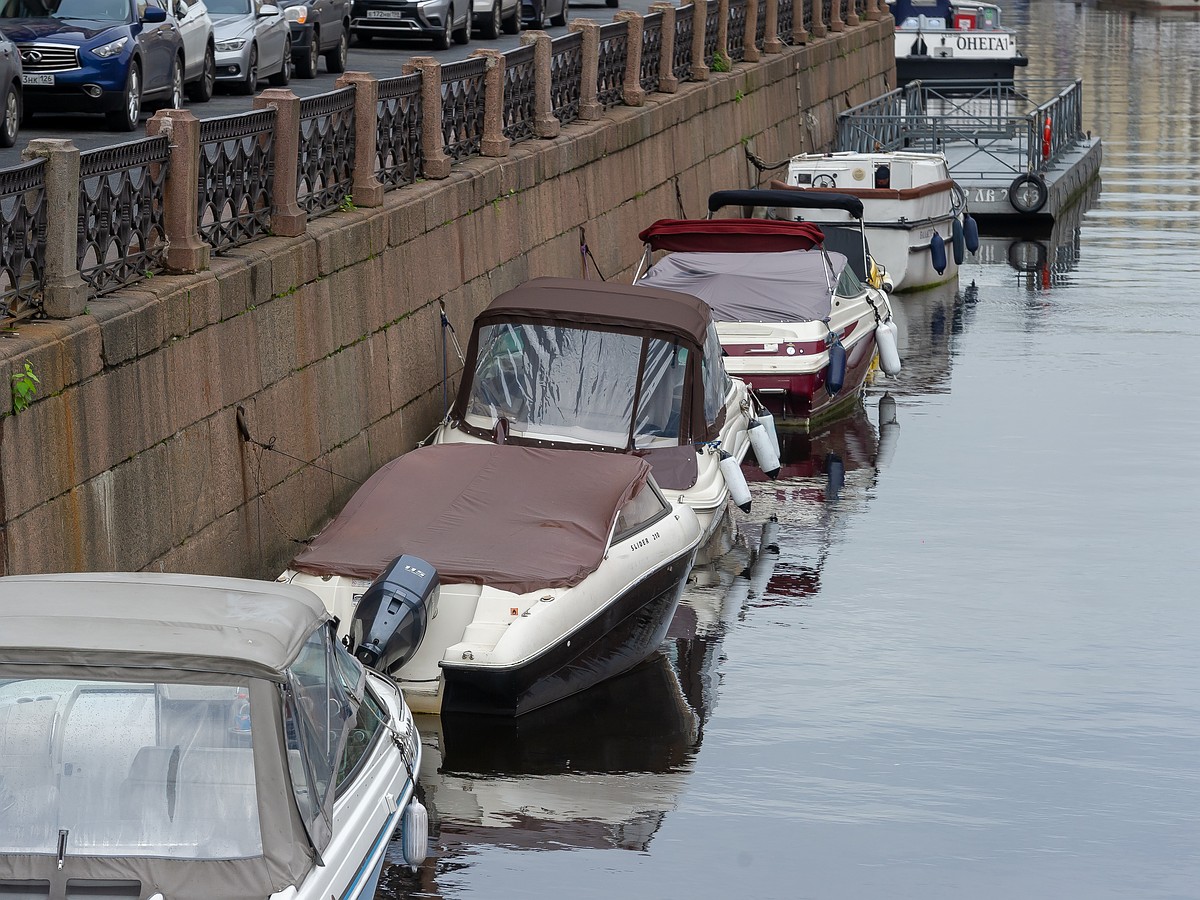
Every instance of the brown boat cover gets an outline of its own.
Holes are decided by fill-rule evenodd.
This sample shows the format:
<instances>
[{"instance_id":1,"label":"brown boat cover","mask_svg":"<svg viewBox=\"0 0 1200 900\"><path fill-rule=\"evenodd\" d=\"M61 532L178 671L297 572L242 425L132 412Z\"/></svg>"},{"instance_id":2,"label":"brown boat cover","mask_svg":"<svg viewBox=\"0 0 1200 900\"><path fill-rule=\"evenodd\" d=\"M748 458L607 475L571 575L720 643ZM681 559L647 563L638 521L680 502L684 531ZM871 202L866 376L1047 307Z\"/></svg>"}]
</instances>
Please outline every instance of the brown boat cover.
<instances>
[{"instance_id":1,"label":"brown boat cover","mask_svg":"<svg viewBox=\"0 0 1200 900\"><path fill-rule=\"evenodd\" d=\"M374 579L401 553L419 556L434 565L442 582L481 584L516 593L577 585L601 564L618 511L646 484L651 467L645 460L626 454L467 443L434 445L412 451L382 466L354 495L346 506L293 562L291 567L305 573Z\"/></svg>"}]
</instances>

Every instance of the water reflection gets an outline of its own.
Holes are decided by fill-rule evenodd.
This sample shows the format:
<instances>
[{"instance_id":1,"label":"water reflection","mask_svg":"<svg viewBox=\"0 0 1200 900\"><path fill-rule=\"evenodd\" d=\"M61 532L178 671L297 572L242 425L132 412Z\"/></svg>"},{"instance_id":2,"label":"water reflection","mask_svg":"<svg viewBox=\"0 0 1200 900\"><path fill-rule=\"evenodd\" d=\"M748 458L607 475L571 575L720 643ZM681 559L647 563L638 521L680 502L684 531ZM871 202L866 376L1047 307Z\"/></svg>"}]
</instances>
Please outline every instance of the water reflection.
<instances>
[{"instance_id":1,"label":"water reflection","mask_svg":"<svg viewBox=\"0 0 1200 900\"><path fill-rule=\"evenodd\" d=\"M877 383L893 394L906 396L948 393L956 340L970 324L974 316L974 306L978 299L978 288L961 269L959 279L927 291L897 297L892 300L893 318L898 327L897 342L903 365L902 373L895 379L886 379Z\"/></svg>"}]
</instances>

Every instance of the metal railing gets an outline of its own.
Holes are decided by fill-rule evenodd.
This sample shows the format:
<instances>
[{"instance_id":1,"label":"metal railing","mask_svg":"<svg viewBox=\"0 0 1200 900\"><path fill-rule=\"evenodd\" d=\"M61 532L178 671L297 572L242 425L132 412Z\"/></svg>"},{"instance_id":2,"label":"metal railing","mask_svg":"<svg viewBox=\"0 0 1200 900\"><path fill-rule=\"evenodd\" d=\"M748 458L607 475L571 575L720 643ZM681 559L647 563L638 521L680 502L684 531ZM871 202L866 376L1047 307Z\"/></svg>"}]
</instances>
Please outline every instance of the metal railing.
<instances>
[{"instance_id":1,"label":"metal railing","mask_svg":"<svg viewBox=\"0 0 1200 900\"><path fill-rule=\"evenodd\" d=\"M198 189L198 224L201 237L218 253L268 234L270 230L271 201L274 165L274 136L276 109L269 108L253 112L201 120Z\"/></svg>"},{"instance_id":2,"label":"metal railing","mask_svg":"<svg viewBox=\"0 0 1200 900\"><path fill-rule=\"evenodd\" d=\"M513 143L532 138L534 134L535 118L535 84L536 80L535 59L535 49L533 44L505 53L503 120L503 134Z\"/></svg>"},{"instance_id":3,"label":"metal railing","mask_svg":"<svg viewBox=\"0 0 1200 900\"><path fill-rule=\"evenodd\" d=\"M629 49L628 23L624 21L617 21L601 26L599 36L599 49L597 99L603 108L607 109L622 102Z\"/></svg>"},{"instance_id":4,"label":"metal railing","mask_svg":"<svg viewBox=\"0 0 1200 900\"><path fill-rule=\"evenodd\" d=\"M484 99L487 58L477 57L442 65L442 125L446 155L456 162L480 153L484 127Z\"/></svg>"},{"instance_id":5,"label":"metal railing","mask_svg":"<svg viewBox=\"0 0 1200 900\"><path fill-rule=\"evenodd\" d=\"M663 38L663 17L661 13L653 13L646 16L643 23L641 62L639 80L640 86L648 93L657 91L659 87L662 60Z\"/></svg>"},{"instance_id":6,"label":"metal railing","mask_svg":"<svg viewBox=\"0 0 1200 900\"><path fill-rule=\"evenodd\" d=\"M421 77L418 73L382 80L379 85L376 106L376 120L375 169L377 177L387 190L415 183L423 174Z\"/></svg>"},{"instance_id":7,"label":"metal railing","mask_svg":"<svg viewBox=\"0 0 1200 900\"><path fill-rule=\"evenodd\" d=\"M39 315L41 308L41 295L47 215L45 200L45 160L39 159L0 172L0 289L6 314L16 319Z\"/></svg>"},{"instance_id":8,"label":"metal railing","mask_svg":"<svg viewBox=\"0 0 1200 900\"><path fill-rule=\"evenodd\" d=\"M299 150L297 166L297 202L311 216L327 213L339 208L351 196L355 154L355 127L354 122L355 88L351 86L301 100Z\"/></svg>"},{"instance_id":9,"label":"metal railing","mask_svg":"<svg viewBox=\"0 0 1200 900\"><path fill-rule=\"evenodd\" d=\"M675 19L674 51L672 63L672 73L678 80L683 81L691 78L693 67L693 61L692 57L696 7L694 3L678 8Z\"/></svg>"},{"instance_id":10,"label":"metal railing","mask_svg":"<svg viewBox=\"0 0 1200 900\"><path fill-rule=\"evenodd\" d=\"M551 46L551 102L552 114L564 125L572 123L578 119L580 107L583 64L582 32L575 32L553 39Z\"/></svg>"}]
</instances>

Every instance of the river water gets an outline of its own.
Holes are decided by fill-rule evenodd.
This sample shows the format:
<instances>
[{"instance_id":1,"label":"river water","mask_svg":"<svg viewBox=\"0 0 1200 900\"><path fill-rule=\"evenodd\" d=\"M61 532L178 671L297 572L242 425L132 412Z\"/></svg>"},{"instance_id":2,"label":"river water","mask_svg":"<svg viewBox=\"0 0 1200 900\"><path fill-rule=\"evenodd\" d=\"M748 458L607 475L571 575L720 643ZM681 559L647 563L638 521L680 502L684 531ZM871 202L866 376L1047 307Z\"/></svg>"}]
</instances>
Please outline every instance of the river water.
<instances>
[{"instance_id":1,"label":"river water","mask_svg":"<svg viewBox=\"0 0 1200 900\"><path fill-rule=\"evenodd\" d=\"M1194 523L1200 506L1199 425L1189 390L1199 374L1200 295L1188 274L1200 255L1200 18L1040 0L1005 10L1022 34L1031 76L1078 76L1084 80L1085 127L1103 138L1102 190L1050 243L989 239L952 289L898 299L905 370L899 379L871 386L861 411L819 434L789 438L787 477L755 485L755 512L732 521L728 553L696 575L661 656L638 672L533 719L511 723L422 723L427 745L422 774L434 824L433 855L417 873L389 866L380 897L507 898L1191 898L1200 897L1200 629Z\"/></svg>"}]
</instances>

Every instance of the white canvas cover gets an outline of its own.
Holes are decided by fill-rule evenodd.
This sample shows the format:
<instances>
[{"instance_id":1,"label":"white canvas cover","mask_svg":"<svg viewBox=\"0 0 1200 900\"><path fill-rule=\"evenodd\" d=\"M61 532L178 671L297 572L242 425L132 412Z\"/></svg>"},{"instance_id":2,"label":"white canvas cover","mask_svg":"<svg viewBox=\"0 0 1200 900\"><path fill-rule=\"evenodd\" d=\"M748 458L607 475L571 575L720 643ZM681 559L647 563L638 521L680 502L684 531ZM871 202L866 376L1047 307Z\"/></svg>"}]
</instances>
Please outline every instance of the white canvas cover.
<instances>
[{"instance_id":1,"label":"white canvas cover","mask_svg":"<svg viewBox=\"0 0 1200 900\"><path fill-rule=\"evenodd\" d=\"M639 280L640 284L689 293L707 302L716 320L727 322L788 322L821 320L830 317L832 291L848 261L843 254L810 250L764 253L701 253L679 252L668 255L658 262Z\"/></svg>"}]
</instances>

